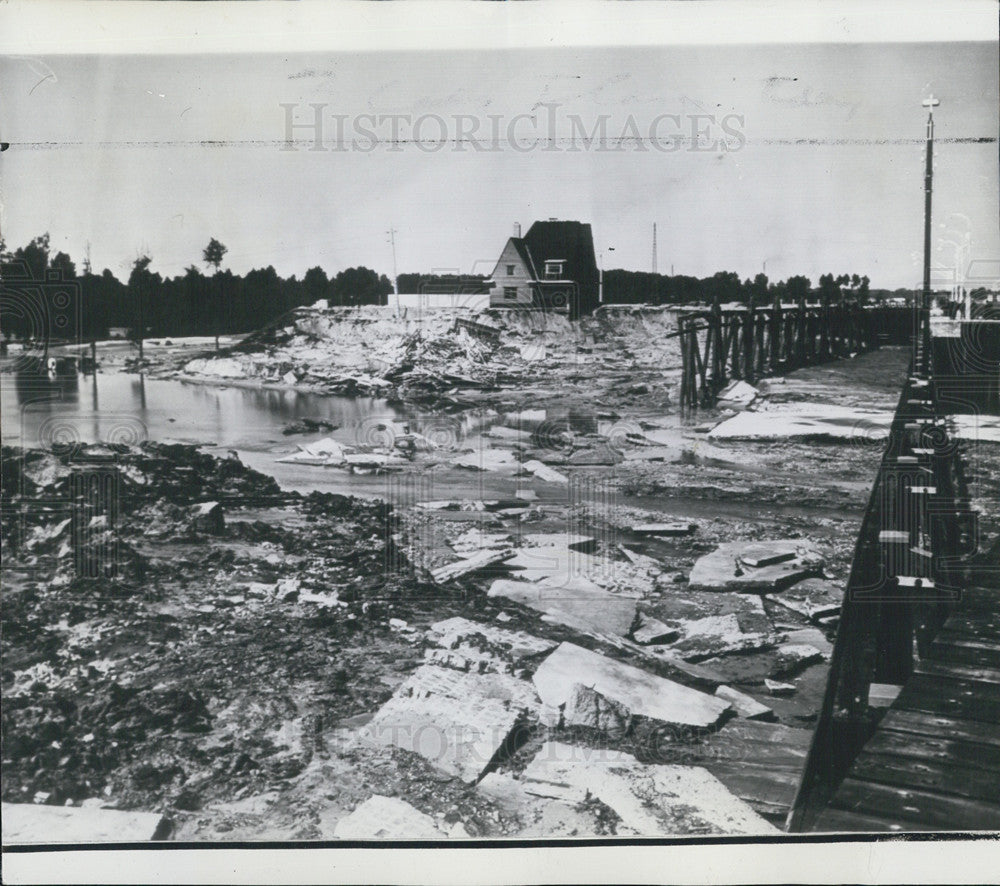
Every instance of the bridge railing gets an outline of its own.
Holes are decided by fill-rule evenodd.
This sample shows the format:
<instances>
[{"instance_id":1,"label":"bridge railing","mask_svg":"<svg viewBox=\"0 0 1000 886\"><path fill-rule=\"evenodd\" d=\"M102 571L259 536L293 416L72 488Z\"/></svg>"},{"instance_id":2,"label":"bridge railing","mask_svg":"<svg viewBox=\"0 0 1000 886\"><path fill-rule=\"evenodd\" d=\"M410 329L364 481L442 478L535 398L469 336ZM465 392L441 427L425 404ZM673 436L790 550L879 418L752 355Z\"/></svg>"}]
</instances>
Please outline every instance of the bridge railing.
<instances>
[{"instance_id":1,"label":"bridge railing","mask_svg":"<svg viewBox=\"0 0 1000 886\"><path fill-rule=\"evenodd\" d=\"M799 788L787 821L789 831L807 831L831 797L878 722L879 709L868 704L872 684L903 685L913 672L915 658L923 655L960 595L962 561L975 547L975 517L969 505L961 448L953 439L939 403L934 379L930 371L928 327L925 316L916 340L907 380L901 393L859 533L842 606L827 687Z\"/></svg>"}]
</instances>

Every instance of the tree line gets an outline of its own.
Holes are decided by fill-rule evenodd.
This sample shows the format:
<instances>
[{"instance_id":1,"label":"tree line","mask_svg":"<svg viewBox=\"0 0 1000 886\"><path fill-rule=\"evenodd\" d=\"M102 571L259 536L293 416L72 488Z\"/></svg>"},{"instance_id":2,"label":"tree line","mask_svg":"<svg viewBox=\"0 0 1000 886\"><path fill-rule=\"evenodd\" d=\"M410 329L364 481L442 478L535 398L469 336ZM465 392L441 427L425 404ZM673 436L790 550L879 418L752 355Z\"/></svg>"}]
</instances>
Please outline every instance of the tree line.
<instances>
[{"instance_id":1,"label":"tree line","mask_svg":"<svg viewBox=\"0 0 1000 886\"><path fill-rule=\"evenodd\" d=\"M332 305L386 304L393 285L387 277L365 267L348 268L331 277L319 266L310 269L301 277L280 277L272 265L240 275L222 267L227 248L213 237L201 255L204 269L193 263L178 276L166 277L152 270L152 256L140 255L132 262L128 278L123 282L108 268L97 274L86 261L80 270L68 254L51 250L49 234L45 234L10 252L0 241L0 271L6 296L4 316L0 317L0 331L13 338L37 337L40 330L51 337L70 339L107 338L114 329L125 329L133 338L140 327L148 337L250 333L295 308L325 299ZM67 308L62 307L68 295L74 302Z\"/></svg>"},{"instance_id":2,"label":"tree line","mask_svg":"<svg viewBox=\"0 0 1000 886\"><path fill-rule=\"evenodd\" d=\"M783 302L826 298L835 303L842 298L849 298L863 304L875 300L908 295L912 290L871 290L869 277L856 274L822 275L815 290L809 277L793 276L786 280L772 281L763 273L743 280L735 272L719 272L707 278L615 269L604 271L604 302L612 304L677 304L710 303L717 298L723 303L729 302L769 304L777 297ZM482 276L467 275L403 273L398 276L400 292L456 292L464 294L487 293L490 289L489 279Z\"/></svg>"},{"instance_id":3,"label":"tree line","mask_svg":"<svg viewBox=\"0 0 1000 886\"><path fill-rule=\"evenodd\" d=\"M776 297L783 302L796 302L802 299L828 299L835 304L843 297L862 303L897 295L909 294L910 290L871 290L869 277L856 274L822 275L815 290L809 278L797 275L784 280L772 281L763 273L742 280L735 272L722 271L705 278L682 275L670 275L624 270L606 270L604 274L604 303L637 303L672 304L710 303L717 298L720 302L764 305L773 303Z\"/></svg>"},{"instance_id":4,"label":"tree line","mask_svg":"<svg viewBox=\"0 0 1000 886\"><path fill-rule=\"evenodd\" d=\"M96 274L86 260L79 272L73 259L63 251L52 251L48 233L10 252L0 240L0 269L7 302L0 328L10 338L38 337L40 327L50 338L105 338L118 328L134 337L141 328L145 337L234 334L254 331L293 309L325 299L330 306L387 305L394 287L387 276L362 266L343 269L331 277L319 266L311 268L301 277L281 277L271 265L239 275L223 267L227 248L213 237L203 251L200 263L192 263L182 274L166 278L152 269L153 258L145 253L136 257L124 282L107 269ZM799 276L771 282L764 273L742 280L736 272L720 272L705 278L614 269L604 272L604 303L686 304L712 301L769 304L777 297L786 302L804 298L867 301L908 294L909 290L871 290L868 276L823 274L815 290L807 277ZM397 277L399 291L409 293L423 291L489 292L489 281L484 276L404 273ZM78 301L68 310L52 309L60 287Z\"/></svg>"}]
</instances>

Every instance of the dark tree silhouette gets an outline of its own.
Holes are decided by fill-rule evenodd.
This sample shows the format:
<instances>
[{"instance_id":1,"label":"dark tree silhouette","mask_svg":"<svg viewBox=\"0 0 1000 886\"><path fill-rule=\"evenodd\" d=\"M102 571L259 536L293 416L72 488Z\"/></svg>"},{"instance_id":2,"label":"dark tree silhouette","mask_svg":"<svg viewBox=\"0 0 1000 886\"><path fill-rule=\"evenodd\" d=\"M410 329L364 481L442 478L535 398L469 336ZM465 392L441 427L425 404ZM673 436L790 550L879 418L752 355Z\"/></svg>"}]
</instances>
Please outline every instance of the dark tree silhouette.
<instances>
[{"instance_id":1,"label":"dark tree silhouette","mask_svg":"<svg viewBox=\"0 0 1000 886\"><path fill-rule=\"evenodd\" d=\"M228 250L223 244L214 238L211 238L209 243L203 251L203 260L205 264L213 267L217 273L220 268L225 255Z\"/></svg>"},{"instance_id":2,"label":"dark tree silhouette","mask_svg":"<svg viewBox=\"0 0 1000 886\"><path fill-rule=\"evenodd\" d=\"M217 281L218 308L220 312L225 312L224 300L219 272L227 247L213 237L203 251L203 261L208 265L214 268ZM215 350L219 351L219 330L221 323L215 323Z\"/></svg>"}]
</instances>

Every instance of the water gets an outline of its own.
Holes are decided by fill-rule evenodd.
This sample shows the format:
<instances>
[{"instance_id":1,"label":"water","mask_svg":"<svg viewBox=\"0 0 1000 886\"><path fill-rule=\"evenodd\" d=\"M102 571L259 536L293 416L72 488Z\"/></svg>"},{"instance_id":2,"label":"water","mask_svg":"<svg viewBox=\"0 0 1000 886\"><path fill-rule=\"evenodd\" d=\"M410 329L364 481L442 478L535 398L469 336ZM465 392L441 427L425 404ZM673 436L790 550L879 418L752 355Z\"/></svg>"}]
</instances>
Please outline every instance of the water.
<instances>
[{"instance_id":1,"label":"water","mask_svg":"<svg viewBox=\"0 0 1000 886\"><path fill-rule=\"evenodd\" d=\"M232 451L249 467L274 477L283 488L306 493L315 490L393 499L474 498L511 498L523 482L514 478L440 467L403 489L395 475L356 474L341 470L277 462L278 458L326 435L350 444L381 445L385 423L406 420L413 429L441 442L471 444L483 422L478 410L461 416L406 412L378 398L350 397L253 387L208 385L112 371L85 375L69 370L54 375L34 369L0 375L2 398L2 443L29 448L50 448L53 444L100 443L180 442L203 445L211 453L224 457ZM287 424L303 418L327 421L337 426L336 430L286 436L281 432Z\"/></svg>"},{"instance_id":2,"label":"water","mask_svg":"<svg viewBox=\"0 0 1000 886\"><path fill-rule=\"evenodd\" d=\"M56 375L25 372L2 377L2 443L30 447L47 447L56 442L136 443L145 440L208 444L228 449L266 450L277 446L283 451L292 451L294 439L281 434L285 425L302 418L329 421L348 433L364 433L367 420L395 420L400 414L381 399L352 398L285 390L214 386L114 372L83 376L73 372Z\"/></svg>"}]
</instances>

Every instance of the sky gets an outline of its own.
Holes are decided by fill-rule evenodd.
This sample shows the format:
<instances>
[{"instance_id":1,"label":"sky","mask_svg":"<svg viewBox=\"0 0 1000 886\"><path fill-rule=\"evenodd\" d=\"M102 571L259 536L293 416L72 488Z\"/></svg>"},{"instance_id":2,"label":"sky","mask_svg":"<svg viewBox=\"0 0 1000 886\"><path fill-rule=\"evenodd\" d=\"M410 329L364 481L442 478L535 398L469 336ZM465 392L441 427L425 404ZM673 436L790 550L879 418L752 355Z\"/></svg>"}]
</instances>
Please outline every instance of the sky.
<instances>
[{"instance_id":1,"label":"sky","mask_svg":"<svg viewBox=\"0 0 1000 886\"><path fill-rule=\"evenodd\" d=\"M65 55L0 57L0 138L12 144L1 158L3 237L13 248L44 232L80 265L89 244L92 266L124 277L138 253L152 255L152 269L171 276L196 262L212 236L229 247L224 266L238 273L270 265L287 277L319 264L330 275L356 264L393 274L392 227L398 272L456 271L489 274L514 224L556 217L590 222L604 267L652 270L652 225L657 223L658 271L704 277L725 269L749 278L764 269L772 280L803 273L815 283L823 272L868 274L874 287L917 287L921 277L925 96L937 96L933 260L944 275L956 262L956 245L970 244L974 260L1000 260L997 152L998 44L994 42L492 48L488 39L469 50L165 55ZM310 103L322 105L321 151L315 151L315 130L295 129L293 151L286 142L286 113L298 124L314 120ZM360 117L365 114L423 116L420 146L412 142L412 124L399 117L400 139L393 143L391 125ZM579 136L594 129L604 114L609 142L586 146ZM460 124L484 149L453 140ZM698 125L708 136L692 151L691 126ZM360 127L374 131L378 145L356 136ZM337 120L342 119L346 141L338 141Z\"/></svg>"}]
</instances>

